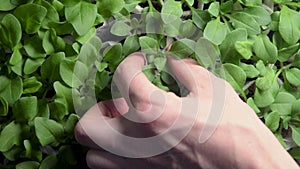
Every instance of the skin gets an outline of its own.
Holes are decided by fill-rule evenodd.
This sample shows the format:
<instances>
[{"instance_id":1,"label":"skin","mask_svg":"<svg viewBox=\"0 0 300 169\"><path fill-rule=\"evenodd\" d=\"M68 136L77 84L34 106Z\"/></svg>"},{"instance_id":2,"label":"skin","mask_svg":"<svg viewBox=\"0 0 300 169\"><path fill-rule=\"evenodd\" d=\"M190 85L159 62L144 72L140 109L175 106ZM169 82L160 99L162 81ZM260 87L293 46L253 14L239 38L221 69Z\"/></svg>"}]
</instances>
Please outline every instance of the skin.
<instances>
[{"instance_id":1,"label":"skin","mask_svg":"<svg viewBox=\"0 0 300 169\"><path fill-rule=\"evenodd\" d=\"M216 77L191 59L176 60L168 56L167 63L175 77L190 91L186 97L179 97L173 93L163 91L152 84L142 72L144 64L144 57L138 52L127 57L120 65L115 74L114 80L124 98L101 102L91 108L80 120L75 129L75 134L78 142L91 148L86 157L88 167L95 169L111 169L184 168L195 168L213 169L217 168L246 169L295 169L299 168L293 159L284 149L272 133L261 121L250 107L242 101L232 87L225 81ZM148 158L129 158L116 155L104 150L100 144L120 152L132 154L138 154L143 150L131 149L123 142L121 137L112 133L103 123L107 124L118 132L131 137L140 138L155 136L172 127L171 134L160 138L163 144L173 144L172 140L180 142L168 151ZM217 103L214 93L218 88L225 92L221 104L222 108L220 112L213 112L211 107ZM183 139L179 138L180 133L186 133L187 124L193 124L191 129ZM211 113L215 113L217 120L213 122L209 121ZM148 123L138 123L127 119L125 115L137 120ZM180 117L178 125L172 126L173 122Z\"/></svg>"}]
</instances>

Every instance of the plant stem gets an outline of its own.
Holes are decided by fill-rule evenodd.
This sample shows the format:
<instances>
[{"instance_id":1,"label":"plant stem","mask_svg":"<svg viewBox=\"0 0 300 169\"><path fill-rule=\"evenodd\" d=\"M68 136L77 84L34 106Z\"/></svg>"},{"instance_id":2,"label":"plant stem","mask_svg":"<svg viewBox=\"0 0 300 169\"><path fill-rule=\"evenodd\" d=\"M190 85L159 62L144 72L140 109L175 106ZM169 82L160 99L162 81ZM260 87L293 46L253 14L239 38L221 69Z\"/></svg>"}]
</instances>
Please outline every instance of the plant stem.
<instances>
[{"instance_id":1,"label":"plant stem","mask_svg":"<svg viewBox=\"0 0 300 169\"><path fill-rule=\"evenodd\" d=\"M152 0L147 0L148 4L150 8L150 12L156 11L155 10L155 9L151 1Z\"/></svg>"},{"instance_id":2,"label":"plant stem","mask_svg":"<svg viewBox=\"0 0 300 169\"><path fill-rule=\"evenodd\" d=\"M158 0L158 4L162 7L164 3L163 0Z\"/></svg>"}]
</instances>

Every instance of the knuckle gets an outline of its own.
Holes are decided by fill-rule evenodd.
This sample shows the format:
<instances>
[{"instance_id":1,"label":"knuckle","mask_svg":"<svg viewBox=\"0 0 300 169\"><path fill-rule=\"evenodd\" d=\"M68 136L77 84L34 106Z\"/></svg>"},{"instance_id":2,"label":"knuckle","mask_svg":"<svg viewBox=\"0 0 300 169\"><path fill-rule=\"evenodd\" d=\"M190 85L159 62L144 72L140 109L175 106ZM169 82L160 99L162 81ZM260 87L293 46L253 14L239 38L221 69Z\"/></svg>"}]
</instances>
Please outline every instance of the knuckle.
<instances>
[{"instance_id":1,"label":"knuckle","mask_svg":"<svg viewBox=\"0 0 300 169\"><path fill-rule=\"evenodd\" d=\"M133 97L130 98L132 103L133 108L139 111L145 111L149 109L152 105L151 105L150 101L148 101L145 99L144 99Z\"/></svg>"}]
</instances>

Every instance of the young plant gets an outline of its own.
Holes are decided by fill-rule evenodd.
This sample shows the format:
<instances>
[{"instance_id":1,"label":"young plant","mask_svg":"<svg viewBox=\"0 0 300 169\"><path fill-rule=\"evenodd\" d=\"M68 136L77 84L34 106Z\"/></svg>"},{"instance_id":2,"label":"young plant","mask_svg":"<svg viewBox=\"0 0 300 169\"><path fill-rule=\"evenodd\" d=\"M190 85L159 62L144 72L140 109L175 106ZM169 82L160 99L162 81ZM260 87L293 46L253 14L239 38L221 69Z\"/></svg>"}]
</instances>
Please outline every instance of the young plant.
<instances>
[{"instance_id":1,"label":"young plant","mask_svg":"<svg viewBox=\"0 0 300 169\"><path fill-rule=\"evenodd\" d=\"M229 0L223 1L201 0L164 0L103 0L99 1L89 0L1 0L0 5L0 153L0 168L34 169L67 168L87 168L85 161L85 148L77 143L74 138L73 129L79 118L89 108L98 101L110 99L115 93L111 93L111 79L119 63L128 55L137 51L142 51L147 61L144 72L152 83L163 89L179 94L182 88L168 72L166 65L166 56L181 58L192 57L201 65L229 82L240 95L243 100L248 103L295 159L300 159L300 42L299 1L275 0Z\"/></svg>"}]
</instances>

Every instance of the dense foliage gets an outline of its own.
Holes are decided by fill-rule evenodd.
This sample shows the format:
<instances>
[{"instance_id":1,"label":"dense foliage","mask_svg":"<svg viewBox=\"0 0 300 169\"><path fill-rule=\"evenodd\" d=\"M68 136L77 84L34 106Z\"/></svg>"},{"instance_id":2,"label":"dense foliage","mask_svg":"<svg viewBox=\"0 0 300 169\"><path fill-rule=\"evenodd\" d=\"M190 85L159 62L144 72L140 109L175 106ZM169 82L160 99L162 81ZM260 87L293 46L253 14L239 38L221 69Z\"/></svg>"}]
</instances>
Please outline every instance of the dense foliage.
<instances>
[{"instance_id":1,"label":"dense foliage","mask_svg":"<svg viewBox=\"0 0 300 169\"><path fill-rule=\"evenodd\" d=\"M0 161L0 168L34 169L67 168L85 168L85 148L77 144L74 138L73 129L80 115L96 102L111 98L111 78L118 64L129 54L140 50L146 53L148 63L144 70L149 79L160 88L178 93L179 87L166 71L166 55L172 55L180 58L191 57L195 59L203 66L230 82L243 99L250 105L295 159L300 158L300 42L300 4L298 0L223 0L219 1L207 0L165 0L98 0L0 0ZM173 44L170 50L166 50L169 44Z\"/></svg>"}]
</instances>

